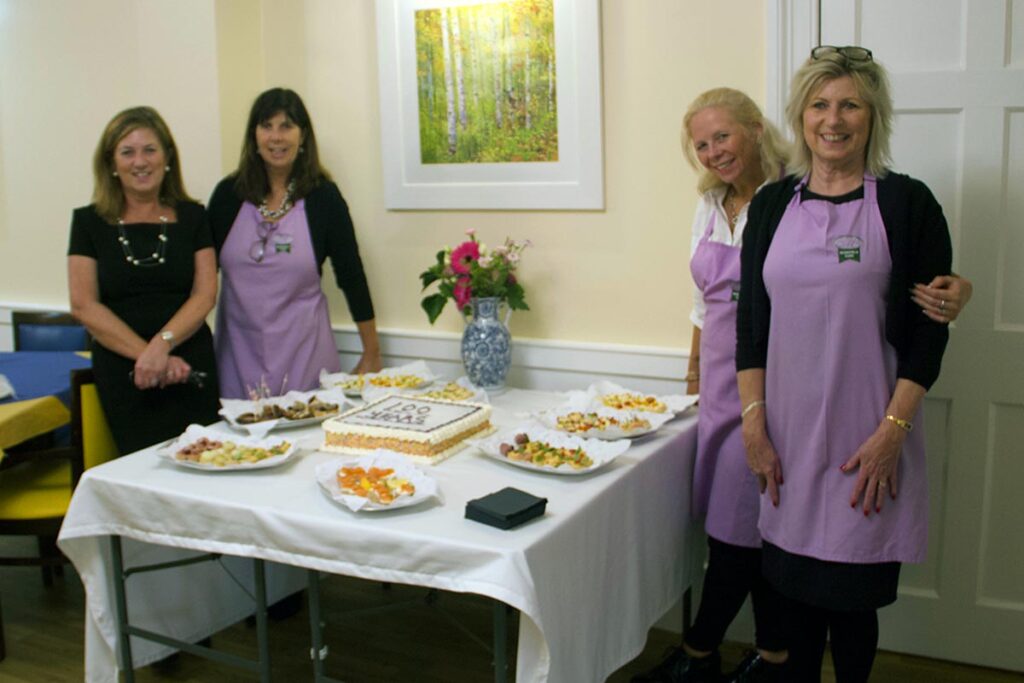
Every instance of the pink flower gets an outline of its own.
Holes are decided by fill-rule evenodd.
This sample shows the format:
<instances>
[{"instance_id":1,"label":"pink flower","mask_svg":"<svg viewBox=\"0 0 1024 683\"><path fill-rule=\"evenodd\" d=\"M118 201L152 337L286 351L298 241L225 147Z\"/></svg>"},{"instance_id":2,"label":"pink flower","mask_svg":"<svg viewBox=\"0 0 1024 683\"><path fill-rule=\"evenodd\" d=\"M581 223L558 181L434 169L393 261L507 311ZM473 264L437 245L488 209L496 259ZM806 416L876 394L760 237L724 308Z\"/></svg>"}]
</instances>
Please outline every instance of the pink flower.
<instances>
[{"instance_id":1,"label":"pink flower","mask_svg":"<svg viewBox=\"0 0 1024 683\"><path fill-rule=\"evenodd\" d=\"M465 232L466 235L472 237L474 236L476 232L475 228L468 228Z\"/></svg>"},{"instance_id":2,"label":"pink flower","mask_svg":"<svg viewBox=\"0 0 1024 683\"><path fill-rule=\"evenodd\" d=\"M505 283L508 285L514 285L517 281L514 275L510 273L509 273Z\"/></svg>"},{"instance_id":3,"label":"pink flower","mask_svg":"<svg viewBox=\"0 0 1024 683\"><path fill-rule=\"evenodd\" d=\"M456 304L460 310L469 304L472 294L470 287L471 282L469 277L464 275L458 278L454 287L453 294Z\"/></svg>"},{"instance_id":4,"label":"pink flower","mask_svg":"<svg viewBox=\"0 0 1024 683\"><path fill-rule=\"evenodd\" d=\"M480 254L480 250L479 245L475 242L469 241L463 243L454 249L451 254L451 265L454 272L460 274L469 274L469 264L479 258Z\"/></svg>"}]
</instances>

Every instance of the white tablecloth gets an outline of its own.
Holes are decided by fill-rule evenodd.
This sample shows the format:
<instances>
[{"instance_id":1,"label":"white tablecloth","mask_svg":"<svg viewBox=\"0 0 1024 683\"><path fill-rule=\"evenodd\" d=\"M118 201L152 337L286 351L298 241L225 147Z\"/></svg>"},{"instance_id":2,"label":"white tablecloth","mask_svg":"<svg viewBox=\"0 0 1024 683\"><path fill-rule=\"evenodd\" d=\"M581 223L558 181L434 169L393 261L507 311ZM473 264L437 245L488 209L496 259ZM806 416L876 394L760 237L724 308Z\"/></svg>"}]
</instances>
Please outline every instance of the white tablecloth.
<instances>
[{"instance_id":1,"label":"white tablecloth","mask_svg":"<svg viewBox=\"0 0 1024 683\"><path fill-rule=\"evenodd\" d=\"M610 466L587 476L561 476L527 471L488 459L470 448L429 469L441 488L443 503L378 513L351 513L324 496L313 479L315 465L338 455L312 451L281 467L256 471L212 473L185 469L160 460L150 448L87 471L76 490L59 537L59 546L76 566L86 586L86 680L116 681L114 607L109 572L109 535L125 536L125 566L180 556L183 549L262 559L344 575L490 596L520 610L517 681L600 681L642 651L648 629L674 604L699 571L698 529L689 521L690 485L696 438L696 417L684 417L669 423L656 434L639 440ZM225 570L251 586L250 562L233 558L224 567L210 563L131 577L127 585L131 623L185 638L201 638L251 613L253 605ZM510 485L548 499L546 516L506 532L464 519L465 502ZM520 422L523 411L550 407L561 401L557 394L512 390L495 399L494 423L503 426ZM300 584L301 573L279 567L271 577L271 600ZM133 639L136 666L166 653L165 649ZM314 450L321 440L318 427L294 432L300 444Z\"/></svg>"}]
</instances>

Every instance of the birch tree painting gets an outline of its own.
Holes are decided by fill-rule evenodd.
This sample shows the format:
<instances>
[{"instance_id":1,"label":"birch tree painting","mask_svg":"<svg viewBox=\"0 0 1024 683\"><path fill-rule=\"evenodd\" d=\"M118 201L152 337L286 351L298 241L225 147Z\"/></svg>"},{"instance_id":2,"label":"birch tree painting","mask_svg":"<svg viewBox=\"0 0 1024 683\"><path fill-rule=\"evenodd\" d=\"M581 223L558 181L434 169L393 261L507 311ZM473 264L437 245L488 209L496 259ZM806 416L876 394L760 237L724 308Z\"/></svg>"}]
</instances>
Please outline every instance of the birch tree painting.
<instances>
[{"instance_id":1,"label":"birch tree painting","mask_svg":"<svg viewBox=\"0 0 1024 683\"><path fill-rule=\"evenodd\" d=\"M557 100L553 0L509 0L505 2L415 11L418 101L421 157L422 164L456 163L549 162L558 160Z\"/></svg>"}]
</instances>

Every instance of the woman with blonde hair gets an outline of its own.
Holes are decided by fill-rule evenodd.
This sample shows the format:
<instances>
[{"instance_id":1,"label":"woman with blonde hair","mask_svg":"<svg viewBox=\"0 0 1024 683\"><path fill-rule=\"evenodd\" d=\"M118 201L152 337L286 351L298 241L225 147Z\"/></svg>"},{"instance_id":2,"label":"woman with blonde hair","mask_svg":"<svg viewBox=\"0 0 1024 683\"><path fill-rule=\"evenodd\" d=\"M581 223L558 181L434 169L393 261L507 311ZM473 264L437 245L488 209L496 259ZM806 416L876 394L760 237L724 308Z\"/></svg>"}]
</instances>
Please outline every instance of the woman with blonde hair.
<instances>
[{"instance_id":1,"label":"woman with blonde hair","mask_svg":"<svg viewBox=\"0 0 1024 683\"><path fill-rule=\"evenodd\" d=\"M150 107L134 107L118 113L106 126L95 152L93 163L95 182L92 205L74 210L68 254L71 313L88 329L93 339L92 359L99 395L119 450L125 454L180 434L192 422L205 424L218 420L217 379L211 333L204 320L214 305L217 292L215 256L204 209L187 196L182 179L180 158L170 130L157 112Z\"/></svg>"},{"instance_id":2,"label":"woman with blonde hair","mask_svg":"<svg viewBox=\"0 0 1024 683\"><path fill-rule=\"evenodd\" d=\"M780 626L779 598L761 576L760 537L757 531L758 496L756 479L747 469L740 429L740 403L735 380L735 314L740 275L740 249L747 220L747 206L759 188L781 176L787 160L786 145L777 131L746 94L731 88L716 88L700 94L689 106L683 118L682 144L685 157L699 173L697 188L701 196L693 223L690 268L696 286L690 319L693 324L687 392L701 395L698 428L698 444L692 495L694 517L704 517L710 552L701 601L694 624L681 645L658 666L633 681L719 682L722 668L718 648L748 594L753 598L758 652L751 653L727 680L741 681L778 681L786 654Z\"/></svg>"},{"instance_id":3,"label":"woman with blonde hair","mask_svg":"<svg viewBox=\"0 0 1024 683\"><path fill-rule=\"evenodd\" d=\"M929 309L907 294L915 284L950 275L951 243L943 211L923 182L889 170L889 141L893 110L887 75L867 48L818 46L794 77L786 114L797 140L792 175L764 188L753 201L743 250L737 336L737 368L748 462L761 487L759 523L765 579L784 597L789 651L786 681L819 681L824 649L829 636L837 682L856 683L869 680L878 640L878 609L895 601L901 562L923 562L927 537L928 495L921 405L925 393L938 376L948 334L944 305Z\"/></svg>"}]
</instances>

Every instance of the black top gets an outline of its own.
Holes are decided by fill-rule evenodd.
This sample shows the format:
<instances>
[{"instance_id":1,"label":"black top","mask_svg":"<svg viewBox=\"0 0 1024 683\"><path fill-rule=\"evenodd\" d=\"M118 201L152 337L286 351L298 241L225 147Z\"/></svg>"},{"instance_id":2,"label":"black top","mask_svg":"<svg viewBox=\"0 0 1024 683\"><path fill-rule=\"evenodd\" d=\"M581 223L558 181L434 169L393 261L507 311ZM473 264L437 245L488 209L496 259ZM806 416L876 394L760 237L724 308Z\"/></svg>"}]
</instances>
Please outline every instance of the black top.
<instances>
[{"instance_id":1,"label":"black top","mask_svg":"<svg viewBox=\"0 0 1024 683\"><path fill-rule=\"evenodd\" d=\"M184 202L176 207L177 221L168 224L165 263L151 267L137 267L127 263L118 240L118 228L102 219L91 205L76 209L73 214L68 254L88 257L97 260L98 299L143 339L148 340L159 332L192 294L195 252L213 246L204 209L196 203ZM125 454L181 434L190 423L208 424L218 419L218 385L211 333L205 322L196 333L173 350L172 354L181 357L195 370L208 373L202 390L191 384L175 385L162 389L138 390L129 376L136 362L107 349L94 340L92 359L100 399L119 450ZM142 259L157 251L161 224L126 224L125 229L132 253Z\"/></svg>"},{"instance_id":2,"label":"black top","mask_svg":"<svg viewBox=\"0 0 1024 683\"><path fill-rule=\"evenodd\" d=\"M910 288L916 283L928 283L936 276L950 274L952 251L948 227L940 206L925 184L904 174L891 173L877 181L877 199L888 240L892 269L886 300L885 332L887 341L895 348L898 360L897 377L908 379L928 389L938 377L942 357L948 338L948 325L930 320L910 298ZM741 255L741 287L737 315L737 369L764 368L766 364L771 305L762 277L762 269L772 239L800 179L793 175L761 188L750 204ZM851 200L863 195L855 192L836 199Z\"/></svg>"},{"instance_id":3,"label":"black top","mask_svg":"<svg viewBox=\"0 0 1024 683\"><path fill-rule=\"evenodd\" d=\"M305 208L314 252L320 273L326 257L330 257L337 284L344 294L354 321L359 322L374 319L374 311L365 274L359 253L354 228L347 205L336 184L324 180L305 199ZM208 209L214 244L218 255L244 202L235 190L235 174L222 179L211 196Z\"/></svg>"}]
</instances>

